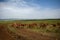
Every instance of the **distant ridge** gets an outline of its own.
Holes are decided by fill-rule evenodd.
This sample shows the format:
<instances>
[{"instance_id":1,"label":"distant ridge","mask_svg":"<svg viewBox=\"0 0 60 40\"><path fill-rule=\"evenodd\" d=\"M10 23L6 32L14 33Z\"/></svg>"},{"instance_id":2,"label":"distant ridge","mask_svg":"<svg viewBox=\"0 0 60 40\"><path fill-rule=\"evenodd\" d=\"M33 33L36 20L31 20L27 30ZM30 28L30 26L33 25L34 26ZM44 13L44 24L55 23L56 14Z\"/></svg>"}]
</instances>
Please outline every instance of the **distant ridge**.
<instances>
[{"instance_id":1,"label":"distant ridge","mask_svg":"<svg viewBox=\"0 0 60 40\"><path fill-rule=\"evenodd\" d=\"M53 18L55 19L22 19L12 18L10 19L0 19L1 20L33 20L31 21L36 20L60 20L60 18L55 18L57 19Z\"/></svg>"}]
</instances>

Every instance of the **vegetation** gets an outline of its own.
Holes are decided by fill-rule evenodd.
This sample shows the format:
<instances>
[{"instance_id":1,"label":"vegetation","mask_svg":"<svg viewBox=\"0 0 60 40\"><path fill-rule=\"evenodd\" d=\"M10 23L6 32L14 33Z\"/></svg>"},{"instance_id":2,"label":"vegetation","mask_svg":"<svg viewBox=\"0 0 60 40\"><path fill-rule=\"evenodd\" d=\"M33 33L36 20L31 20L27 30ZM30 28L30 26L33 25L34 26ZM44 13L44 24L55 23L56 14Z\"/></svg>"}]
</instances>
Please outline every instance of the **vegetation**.
<instances>
[{"instance_id":1,"label":"vegetation","mask_svg":"<svg viewBox=\"0 0 60 40\"><path fill-rule=\"evenodd\" d=\"M53 36L49 34L53 34L54 37L57 37L58 39L60 38L60 20L0 20L0 31L2 26L3 27L6 28L8 31L7 31L8 33L13 33L11 35L13 35L14 36L15 35L15 36L18 35L20 39L21 40L21 37L24 38L24 40L25 40L25 38L27 38L26 40L32 40L32 38L30 38L30 34L29 33L31 33L31 32L28 33L28 31L32 31L32 33L35 32L35 33L38 33L38 34L41 33L42 35L46 35L47 34L47 36L49 35L50 36ZM26 33L26 35L29 34L29 37L25 36L24 33ZM22 31L20 32L20 31ZM3 30L4 30L4 29ZM24 30L24 31L23 30ZM26 30L26 31L25 30ZM25 32L24 32L25 31ZM32 35L32 34L31 34ZM33 37L33 36L32 36ZM16 37L15 37L16 38ZM38 39L38 38L37 38ZM16 39L17 40L17 39ZM23 39L22 39L23 40ZM34 40L34 39L33 39Z\"/></svg>"}]
</instances>

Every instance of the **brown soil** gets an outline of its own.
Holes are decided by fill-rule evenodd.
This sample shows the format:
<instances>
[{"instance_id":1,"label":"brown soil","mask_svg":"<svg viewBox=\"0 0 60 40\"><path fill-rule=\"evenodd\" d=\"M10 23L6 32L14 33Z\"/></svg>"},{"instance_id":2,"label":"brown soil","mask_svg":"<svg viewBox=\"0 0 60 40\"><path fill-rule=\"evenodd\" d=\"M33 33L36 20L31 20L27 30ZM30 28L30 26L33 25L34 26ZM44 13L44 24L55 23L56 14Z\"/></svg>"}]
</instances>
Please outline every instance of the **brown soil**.
<instances>
[{"instance_id":1,"label":"brown soil","mask_svg":"<svg viewBox=\"0 0 60 40\"><path fill-rule=\"evenodd\" d=\"M49 36L43 35L40 33L35 32L27 29L19 29L18 31L18 28L16 33L19 37L19 39L18 38L16 39L13 37L12 36L10 33L8 33L6 29L4 28L6 27L0 27L0 40L56 40L60 40L59 38Z\"/></svg>"},{"instance_id":2,"label":"brown soil","mask_svg":"<svg viewBox=\"0 0 60 40\"><path fill-rule=\"evenodd\" d=\"M4 27L0 27L0 40L15 40L7 31Z\"/></svg>"}]
</instances>

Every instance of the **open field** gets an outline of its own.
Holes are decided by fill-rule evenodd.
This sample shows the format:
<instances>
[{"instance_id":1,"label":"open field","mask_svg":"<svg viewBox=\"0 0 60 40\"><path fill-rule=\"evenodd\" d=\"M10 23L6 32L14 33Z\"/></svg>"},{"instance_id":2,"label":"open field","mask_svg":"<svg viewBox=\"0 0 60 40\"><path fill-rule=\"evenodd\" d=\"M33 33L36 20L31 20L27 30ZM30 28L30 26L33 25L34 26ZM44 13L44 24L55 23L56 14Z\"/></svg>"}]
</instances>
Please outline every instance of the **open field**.
<instances>
[{"instance_id":1,"label":"open field","mask_svg":"<svg viewBox=\"0 0 60 40\"><path fill-rule=\"evenodd\" d=\"M60 40L60 19L58 20L53 19L55 20L50 19L52 20L0 20L0 40Z\"/></svg>"}]
</instances>

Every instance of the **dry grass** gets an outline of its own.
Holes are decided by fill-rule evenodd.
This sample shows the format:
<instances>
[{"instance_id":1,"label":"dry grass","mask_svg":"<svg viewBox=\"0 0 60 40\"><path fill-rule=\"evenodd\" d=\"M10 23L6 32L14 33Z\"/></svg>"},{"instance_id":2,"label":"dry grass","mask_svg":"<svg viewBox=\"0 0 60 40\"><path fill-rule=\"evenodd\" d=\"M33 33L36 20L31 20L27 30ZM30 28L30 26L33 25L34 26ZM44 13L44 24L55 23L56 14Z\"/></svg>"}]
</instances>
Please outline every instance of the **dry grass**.
<instances>
[{"instance_id":1,"label":"dry grass","mask_svg":"<svg viewBox=\"0 0 60 40\"><path fill-rule=\"evenodd\" d=\"M49 25L44 28L42 26L42 28L38 25L34 27L32 25L32 28L29 28L28 25L21 28L19 27L21 26L17 27L10 26L10 24L17 23L28 24L37 23L35 24L44 23L53 24L60 23L60 20L42 20L40 21L0 21L0 40L60 40L60 30L58 25L55 27L54 27L50 25ZM26 27L26 28L25 29L25 27ZM28 28L27 29L27 27L28 27ZM39 28L38 29L38 27L39 27Z\"/></svg>"}]
</instances>

